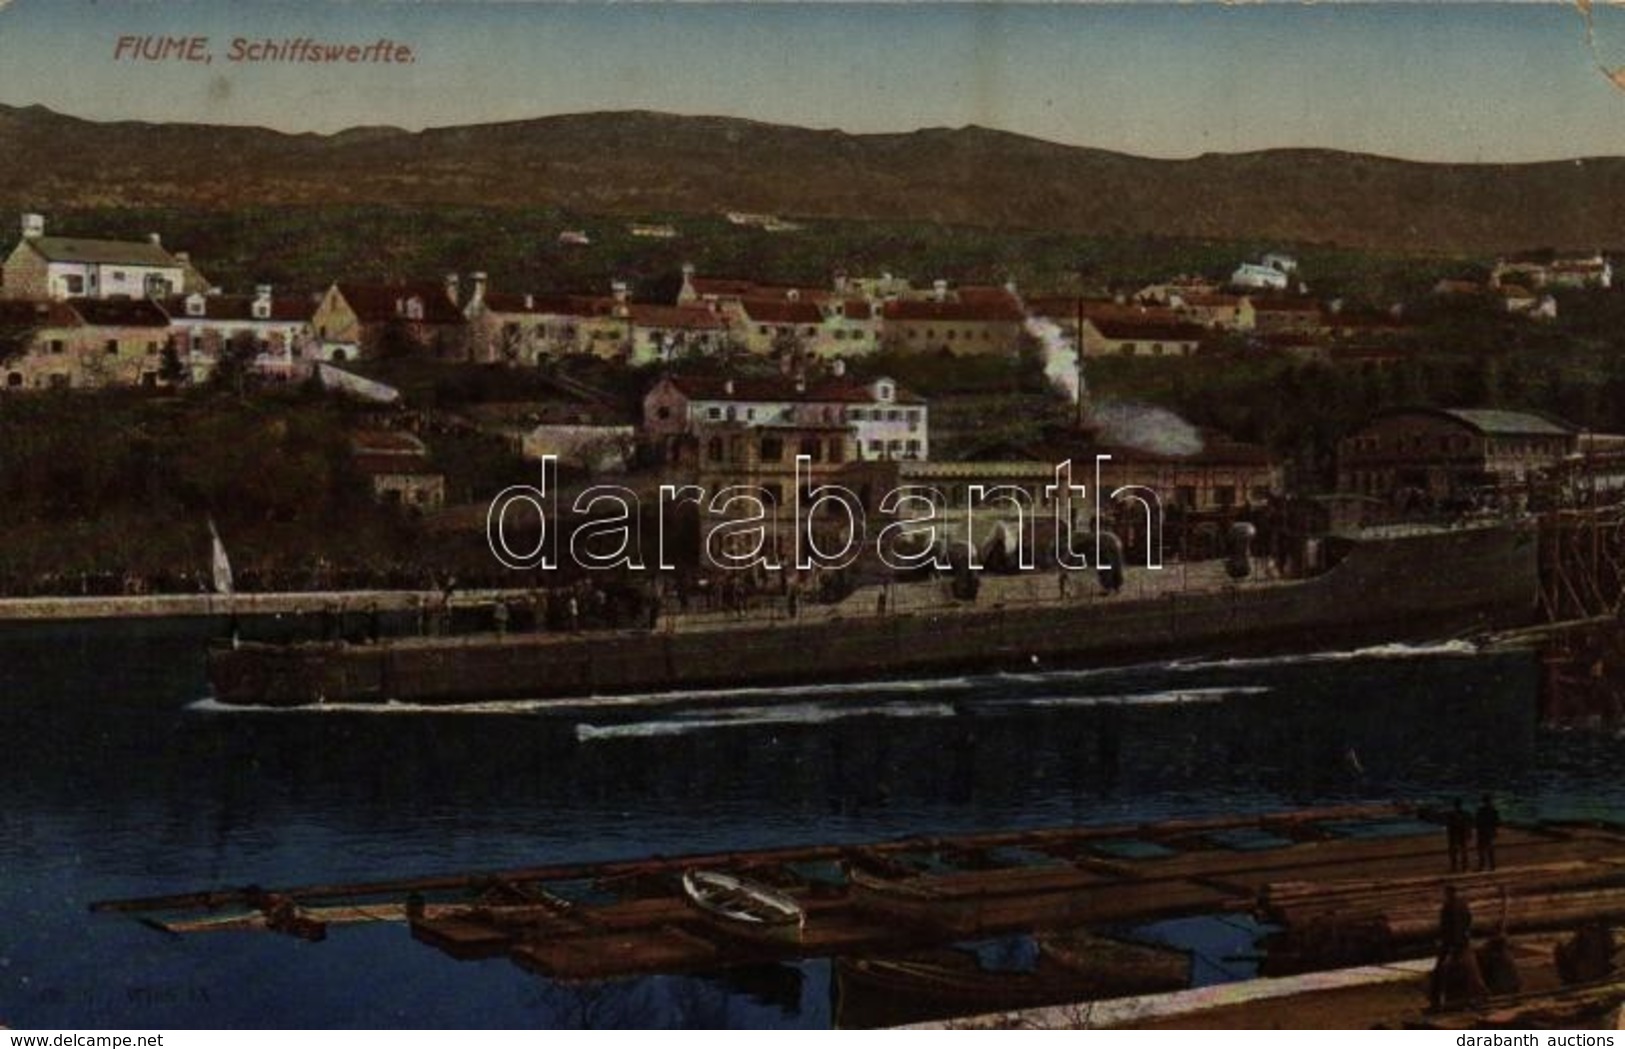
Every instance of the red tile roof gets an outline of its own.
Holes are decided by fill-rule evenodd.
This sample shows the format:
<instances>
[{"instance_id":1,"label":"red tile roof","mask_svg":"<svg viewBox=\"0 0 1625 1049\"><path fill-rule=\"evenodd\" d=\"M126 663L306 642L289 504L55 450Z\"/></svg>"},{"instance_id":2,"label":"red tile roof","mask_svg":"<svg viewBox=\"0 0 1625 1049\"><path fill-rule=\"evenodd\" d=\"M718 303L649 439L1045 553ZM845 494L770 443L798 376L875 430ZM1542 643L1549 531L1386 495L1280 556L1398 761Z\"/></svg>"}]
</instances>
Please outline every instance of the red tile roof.
<instances>
[{"instance_id":1,"label":"red tile roof","mask_svg":"<svg viewBox=\"0 0 1625 1049\"><path fill-rule=\"evenodd\" d=\"M631 321L636 327L717 330L725 327L725 323L708 309L695 307L685 307L638 303L631 303L628 308Z\"/></svg>"},{"instance_id":2,"label":"red tile roof","mask_svg":"<svg viewBox=\"0 0 1625 1049\"><path fill-rule=\"evenodd\" d=\"M413 476L438 476L442 472L433 467L427 457L420 455L356 453L350 459L360 473L369 476L408 475Z\"/></svg>"},{"instance_id":3,"label":"red tile roof","mask_svg":"<svg viewBox=\"0 0 1625 1049\"><path fill-rule=\"evenodd\" d=\"M77 299L70 302L70 306L86 325L116 327L139 327L166 328L170 326L170 318L158 305L148 300L116 299Z\"/></svg>"},{"instance_id":4,"label":"red tile roof","mask_svg":"<svg viewBox=\"0 0 1625 1049\"><path fill-rule=\"evenodd\" d=\"M1206 334L1206 330L1198 325L1186 323L1173 323L1129 317L1098 319L1086 318L1104 337L1116 341L1132 340L1142 341L1199 342Z\"/></svg>"},{"instance_id":5,"label":"red tile roof","mask_svg":"<svg viewBox=\"0 0 1625 1049\"><path fill-rule=\"evenodd\" d=\"M1239 308L1246 296L1242 296L1217 293L1213 294L1191 294L1183 297L1186 306L1198 308Z\"/></svg>"},{"instance_id":6,"label":"red tile roof","mask_svg":"<svg viewBox=\"0 0 1625 1049\"><path fill-rule=\"evenodd\" d=\"M391 284L371 284L340 281L337 286L345 301L363 323L383 323L404 318L403 303L414 296L423 303L423 317L413 321L426 324L460 324L464 320L460 310L450 299L443 284L435 281L411 281Z\"/></svg>"},{"instance_id":7,"label":"red tile roof","mask_svg":"<svg viewBox=\"0 0 1625 1049\"><path fill-rule=\"evenodd\" d=\"M1255 314L1268 313L1292 313L1297 314L1312 313L1318 315L1321 310L1320 305L1314 299L1253 299Z\"/></svg>"},{"instance_id":8,"label":"red tile roof","mask_svg":"<svg viewBox=\"0 0 1625 1049\"><path fill-rule=\"evenodd\" d=\"M1043 297L1029 300L1029 306L1034 314L1062 323L1074 323L1080 312L1086 320L1120 320L1174 324L1183 323L1183 316L1171 308L1164 306L1149 306L1137 303L1122 303L1108 299L1080 299L1076 297Z\"/></svg>"},{"instance_id":9,"label":"red tile roof","mask_svg":"<svg viewBox=\"0 0 1625 1049\"><path fill-rule=\"evenodd\" d=\"M941 321L1018 323L1024 320L1024 314L1015 301L1007 298L1003 301L967 302L924 300L897 300L884 303L883 316L890 321Z\"/></svg>"},{"instance_id":10,"label":"red tile roof","mask_svg":"<svg viewBox=\"0 0 1625 1049\"><path fill-rule=\"evenodd\" d=\"M964 285L956 289L957 298L964 303L1008 303L1019 308L1019 299L1004 287L988 285Z\"/></svg>"},{"instance_id":11,"label":"red tile roof","mask_svg":"<svg viewBox=\"0 0 1625 1049\"><path fill-rule=\"evenodd\" d=\"M402 454L412 454L421 455L426 451L422 441L412 434L386 430L366 430L356 432L351 435L351 446L359 453Z\"/></svg>"},{"instance_id":12,"label":"red tile roof","mask_svg":"<svg viewBox=\"0 0 1625 1049\"><path fill-rule=\"evenodd\" d=\"M14 300L0 299L0 325L13 328L34 326L43 327L65 327L76 326L81 323L80 318L67 303L52 301Z\"/></svg>"},{"instance_id":13,"label":"red tile roof","mask_svg":"<svg viewBox=\"0 0 1625 1049\"><path fill-rule=\"evenodd\" d=\"M201 318L190 315L186 309L186 296L173 296L162 300L162 308L175 320L221 320L244 321L265 320L277 322L302 322L308 320L314 311L313 303L301 296L272 296L270 316L266 318L255 318L251 309L257 297L249 295L207 295L203 297L205 312Z\"/></svg>"},{"instance_id":14,"label":"red tile roof","mask_svg":"<svg viewBox=\"0 0 1625 1049\"><path fill-rule=\"evenodd\" d=\"M748 319L754 322L776 324L797 324L816 325L822 322L823 316L818 306L811 302L774 299L753 299L741 299L741 305Z\"/></svg>"},{"instance_id":15,"label":"red tile roof","mask_svg":"<svg viewBox=\"0 0 1625 1049\"><path fill-rule=\"evenodd\" d=\"M699 296L730 297L739 297L756 293L759 286L752 280L695 276L689 279L690 285Z\"/></svg>"}]
</instances>

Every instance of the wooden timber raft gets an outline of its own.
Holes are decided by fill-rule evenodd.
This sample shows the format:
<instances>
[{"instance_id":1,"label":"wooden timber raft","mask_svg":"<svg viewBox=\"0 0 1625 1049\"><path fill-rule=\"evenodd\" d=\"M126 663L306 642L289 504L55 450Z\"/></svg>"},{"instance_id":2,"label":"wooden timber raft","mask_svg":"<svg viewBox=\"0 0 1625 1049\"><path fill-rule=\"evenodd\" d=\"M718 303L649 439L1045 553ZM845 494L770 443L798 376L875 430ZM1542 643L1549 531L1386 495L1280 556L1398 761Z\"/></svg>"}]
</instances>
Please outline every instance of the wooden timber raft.
<instances>
[{"instance_id":1,"label":"wooden timber raft","mask_svg":"<svg viewBox=\"0 0 1625 1049\"><path fill-rule=\"evenodd\" d=\"M1442 884L1453 881L1468 894L1480 930L1500 922L1510 931L1570 928L1584 921L1625 918L1625 829L1600 825L1505 826L1496 845L1501 869L1485 874L1448 874L1443 829L1413 806L1383 805L1311 809L1264 815L1122 826L1049 829L593 863L559 864L499 872L267 890L254 887L95 903L92 911L142 914L149 925L173 933L266 929L317 939L331 926L378 921L406 922L415 938L459 958L507 957L526 969L560 980L588 980L658 972L699 971L796 958L895 954L982 936L1067 928L1117 930L1165 918L1254 912L1280 925L1280 967L1301 970L1372 960L1432 941ZM683 900L680 884L683 871L722 870L792 897L807 913L799 938L770 943L733 936ZM1347 932L1381 925L1385 933L1367 939Z\"/></svg>"}]
</instances>

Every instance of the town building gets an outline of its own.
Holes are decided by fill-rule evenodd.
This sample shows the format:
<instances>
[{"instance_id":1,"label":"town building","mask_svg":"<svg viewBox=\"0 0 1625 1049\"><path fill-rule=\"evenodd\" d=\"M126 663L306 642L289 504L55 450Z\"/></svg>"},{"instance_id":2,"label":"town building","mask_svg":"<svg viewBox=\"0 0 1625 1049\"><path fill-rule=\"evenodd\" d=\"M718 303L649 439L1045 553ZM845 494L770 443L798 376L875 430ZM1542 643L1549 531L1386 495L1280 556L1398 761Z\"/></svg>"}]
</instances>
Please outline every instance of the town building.
<instances>
[{"instance_id":1,"label":"town building","mask_svg":"<svg viewBox=\"0 0 1625 1049\"><path fill-rule=\"evenodd\" d=\"M879 349L882 325L875 304L848 286L844 277L837 276L835 289L759 283L751 280L698 276L692 265L685 265L677 303L683 306L705 306L722 318L735 339L750 353L764 355L793 350L809 357L826 359L862 355Z\"/></svg>"},{"instance_id":2,"label":"town building","mask_svg":"<svg viewBox=\"0 0 1625 1049\"><path fill-rule=\"evenodd\" d=\"M1398 409L1380 414L1338 444L1338 489L1400 503L1443 504L1468 502L1491 490L1512 488L1527 482L1536 473L1556 466L1576 449L1577 431L1565 422L1530 412L1482 409Z\"/></svg>"},{"instance_id":3,"label":"town building","mask_svg":"<svg viewBox=\"0 0 1625 1049\"><path fill-rule=\"evenodd\" d=\"M412 352L453 359L466 359L465 319L459 305L459 277L448 274L443 283L420 281L380 284L345 281L335 282L322 296L309 320L315 337L313 349L319 359L337 363L383 354Z\"/></svg>"},{"instance_id":4,"label":"town building","mask_svg":"<svg viewBox=\"0 0 1625 1049\"><path fill-rule=\"evenodd\" d=\"M729 340L728 324L710 309L650 303L619 303L615 314L626 322L629 339L629 362L637 365L669 361L689 356L709 356L722 351Z\"/></svg>"},{"instance_id":5,"label":"town building","mask_svg":"<svg viewBox=\"0 0 1625 1049\"><path fill-rule=\"evenodd\" d=\"M380 430L354 433L351 439L352 461L358 473L367 479L372 496L380 502L422 512L440 509L445 503L445 482L443 474L432 465L423 442L412 434L400 431Z\"/></svg>"},{"instance_id":6,"label":"town building","mask_svg":"<svg viewBox=\"0 0 1625 1049\"><path fill-rule=\"evenodd\" d=\"M1177 294L1169 300L1169 305L1183 320L1206 328L1227 331L1252 331L1256 325L1256 317L1251 299L1245 295L1213 294Z\"/></svg>"},{"instance_id":7,"label":"town building","mask_svg":"<svg viewBox=\"0 0 1625 1049\"><path fill-rule=\"evenodd\" d=\"M497 363L534 367L541 361L569 356L582 351L581 321L594 312L591 298L582 296L522 294L489 291L486 273L471 273L471 288L463 310L467 325L467 336L470 359L482 363Z\"/></svg>"},{"instance_id":8,"label":"town building","mask_svg":"<svg viewBox=\"0 0 1625 1049\"><path fill-rule=\"evenodd\" d=\"M0 324L21 332L28 342L25 349L2 366L6 390L103 388L123 386L158 386L163 379L165 350L170 344L170 317L150 300L118 299L111 300L81 299L66 301L33 301L7 300L0 304Z\"/></svg>"},{"instance_id":9,"label":"town building","mask_svg":"<svg viewBox=\"0 0 1625 1049\"><path fill-rule=\"evenodd\" d=\"M1290 278L1287 273L1271 266L1251 263L1242 263L1230 274L1229 285L1236 288L1264 290L1287 290Z\"/></svg>"},{"instance_id":10,"label":"town building","mask_svg":"<svg viewBox=\"0 0 1625 1049\"><path fill-rule=\"evenodd\" d=\"M206 380L223 354L239 348L252 353L253 369L268 377L286 380L308 375L311 334L310 320L314 304L304 296L276 296L271 285L258 285L253 295L207 295L200 293L166 299L161 305L170 318L174 347L193 382Z\"/></svg>"},{"instance_id":11,"label":"town building","mask_svg":"<svg viewBox=\"0 0 1625 1049\"><path fill-rule=\"evenodd\" d=\"M127 298L161 298L186 292L206 290L204 280L191 265L187 253L169 253L155 232L144 241L128 241L46 235L44 218L37 214L22 215L22 238L0 266L0 294L10 299Z\"/></svg>"},{"instance_id":12,"label":"town building","mask_svg":"<svg viewBox=\"0 0 1625 1049\"><path fill-rule=\"evenodd\" d=\"M1123 356L1185 357L1195 354L1207 330L1193 323L1150 319L1124 314L1114 316L1085 317L1082 324L1081 339L1084 357Z\"/></svg>"},{"instance_id":13,"label":"town building","mask_svg":"<svg viewBox=\"0 0 1625 1049\"><path fill-rule=\"evenodd\" d=\"M1508 283L1518 284L1537 289L1550 287L1574 289L1609 289L1612 283L1612 264L1600 253L1587 257L1561 257L1548 260L1526 259L1497 260L1492 270L1490 282L1495 288Z\"/></svg>"},{"instance_id":14,"label":"town building","mask_svg":"<svg viewBox=\"0 0 1625 1049\"><path fill-rule=\"evenodd\" d=\"M1257 298L1253 300L1255 330L1263 334L1287 333L1302 334L1317 334L1326 330L1320 304L1313 299L1294 297L1290 298Z\"/></svg>"},{"instance_id":15,"label":"town building","mask_svg":"<svg viewBox=\"0 0 1625 1049\"><path fill-rule=\"evenodd\" d=\"M853 459L864 460L929 459L929 412L927 402L884 376L863 384L840 375L812 382L786 376L725 378L665 375L644 399L644 432L658 442L726 422L750 425L791 423L838 427L851 432Z\"/></svg>"},{"instance_id":16,"label":"town building","mask_svg":"<svg viewBox=\"0 0 1625 1049\"><path fill-rule=\"evenodd\" d=\"M964 288L950 292L946 282L939 279L925 296L887 300L882 307L882 344L907 352L948 354L957 356L994 354L1009 355L1015 353L1024 328L1026 313L1019 296L1005 288Z\"/></svg>"}]
</instances>

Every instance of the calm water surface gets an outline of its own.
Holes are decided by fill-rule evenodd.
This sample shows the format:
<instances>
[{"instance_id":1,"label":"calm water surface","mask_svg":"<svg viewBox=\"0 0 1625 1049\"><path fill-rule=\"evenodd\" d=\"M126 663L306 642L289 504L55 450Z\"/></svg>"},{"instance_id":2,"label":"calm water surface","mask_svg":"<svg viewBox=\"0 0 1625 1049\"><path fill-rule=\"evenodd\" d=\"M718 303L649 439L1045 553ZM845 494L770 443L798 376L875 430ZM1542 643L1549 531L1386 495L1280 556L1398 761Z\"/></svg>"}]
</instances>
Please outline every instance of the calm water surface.
<instances>
[{"instance_id":1,"label":"calm water surface","mask_svg":"<svg viewBox=\"0 0 1625 1049\"><path fill-rule=\"evenodd\" d=\"M831 1022L828 963L813 960L762 978L649 977L582 988L555 985L498 960L461 963L415 942L400 924L335 929L323 944L252 933L170 938L123 916L87 913L91 900L255 883L271 886L491 869L549 862L1060 824L1124 822L1397 798L1430 801L1495 789L1508 817L1625 816L1625 742L1606 735L1544 730L1535 725L1536 663L1524 654L1478 655L1454 645L1254 662L1201 661L1109 672L1053 671L701 697L685 708L590 717L547 715L517 703L467 712L222 712L198 701L205 695L199 629L182 623L5 628L0 645L0 1023L17 1027L825 1026Z\"/></svg>"}]
</instances>

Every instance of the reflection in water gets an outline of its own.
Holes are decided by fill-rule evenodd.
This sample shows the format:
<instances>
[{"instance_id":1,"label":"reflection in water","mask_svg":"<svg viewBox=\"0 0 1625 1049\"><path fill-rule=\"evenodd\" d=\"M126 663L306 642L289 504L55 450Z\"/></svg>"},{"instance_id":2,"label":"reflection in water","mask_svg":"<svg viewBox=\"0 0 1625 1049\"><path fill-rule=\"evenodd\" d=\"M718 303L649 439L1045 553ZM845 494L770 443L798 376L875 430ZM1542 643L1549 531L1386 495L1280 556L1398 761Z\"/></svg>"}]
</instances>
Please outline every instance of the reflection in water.
<instances>
[{"instance_id":1,"label":"reflection in water","mask_svg":"<svg viewBox=\"0 0 1625 1049\"><path fill-rule=\"evenodd\" d=\"M1356 657L959 678L938 690L853 687L795 698L812 716L731 724L711 697L658 715L717 722L692 731L648 734L622 727L658 719L632 709L590 719L609 733L583 741L578 718L514 709L483 713L212 713L191 708L204 693L199 626L162 624L16 628L0 631L0 729L10 745L0 773L0 907L9 927L0 996L12 1024L146 1026L778 1026L828 1023L828 965L798 965L799 992L742 985L741 978L655 977L584 987L552 985L497 961L459 963L413 945L399 926L338 931L320 946L246 935L171 942L117 917L86 915L88 901L221 885L287 884L496 869L530 864L1075 823L1121 823L1361 800L1427 800L1495 788L1508 816L1589 814L1625 806L1616 774L1625 743L1608 737L1555 736L1535 728L1536 665L1525 656L1387 650ZM931 717L845 716L841 704L878 704L883 695L931 710Z\"/></svg>"}]
</instances>

